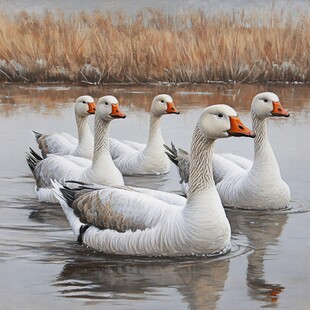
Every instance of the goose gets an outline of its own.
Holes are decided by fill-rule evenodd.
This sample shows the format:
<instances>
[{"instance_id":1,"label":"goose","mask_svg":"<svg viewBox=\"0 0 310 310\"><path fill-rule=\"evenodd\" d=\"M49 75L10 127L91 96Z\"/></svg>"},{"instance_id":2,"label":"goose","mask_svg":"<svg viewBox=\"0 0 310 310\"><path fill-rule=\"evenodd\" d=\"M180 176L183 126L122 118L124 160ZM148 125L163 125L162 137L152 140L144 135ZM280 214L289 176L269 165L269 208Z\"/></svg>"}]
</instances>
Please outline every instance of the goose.
<instances>
[{"instance_id":1,"label":"goose","mask_svg":"<svg viewBox=\"0 0 310 310\"><path fill-rule=\"evenodd\" d=\"M56 179L61 183L67 180L78 181L114 186L125 186L123 177L121 173L115 165L111 157L109 150L109 134L110 122L116 118L125 118L125 114L120 111L118 104L118 100L112 96L106 96L99 99L95 116L95 132L94 157L92 161L88 159L80 157L76 157L71 155L60 156L55 154L48 154L48 157L44 159L31 149L26 158L29 166L33 174L36 181L35 191L38 199L45 202L58 203L52 192L50 178ZM141 188L126 186L130 190L134 190L137 192L142 192L148 195L167 202L180 206L185 204L186 199L179 195L154 190L146 188Z\"/></svg>"},{"instance_id":2,"label":"goose","mask_svg":"<svg viewBox=\"0 0 310 310\"><path fill-rule=\"evenodd\" d=\"M169 114L178 114L180 113L176 108L170 95L164 94L160 94L154 98L151 106L149 132L147 144L143 144L132 141L119 141L110 137L110 153L116 165L123 175L150 174L154 174L156 175L168 173L170 169L170 162L165 154L164 143L160 125L161 125L161 116Z\"/></svg>"},{"instance_id":3,"label":"goose","mask_svg":"<svg viewBox=\"0 0 310 310\"><path fill-rule=\"evenodd\" d=\"M69 134L64 132L58 133L43 134L33 130L33 134L36 140L41 151L43 157L46 158L47 154L70 155L82 157L92 159L94 142L93 136L88 124L87 119L88 116L95 113L96 106L94 100L91 96L81 96L76 99L75 108L75 115L78 132L78 140Z\"/></svg>"},{"instance_id":4,"label":"goose","mask_svg":"<svg viewBox=\"0 0 310 310\"><path fill-rule=\"evenodd\" d=\"M113 96L104 96L99 99L97 105L95 114L93 159L92 161L84 158L75 157L71 155L62 156L54 154L49 154L47 158L42 158L33 152L27 154L26 159L35 179L36 183L35 191L39 201L52 202L57 202L52 191L50 179L56 179L60 182L67 180L71 180L110 185L116 185L120 186L124 184L123 178L120 172L116 167L113 162L109 152L109 144L108 140L109 134L110 124L112 120L126 117L126 115L120 111L118 100Z\"/></svg>"},{"instance_id":5,"label":"goose","mask_svg":"<svg viewBox=\"0 0 310 310\"><path fill-rule=\"evenodd\" d=\"M230 250L231 229L215 185L212 172L212 158L215 140L232 136L241 136L254 137L254 133L244 126L238 117L236 111L227 105L214 105L206 108L201 113L193 134L190 162L191 162L188 194L186 203L180 207L149 196L145 194L122 188L103 186L97 190L94 185L81 185L77 188L71 189L56 182L52 181L56 197L61 205L75 235L79 241L99 251L106 253L122 255L153 256L215 255L224 254Z\"/></svg>"},{"instance_id":6,"label":"goose","mask_svg":"<svg viewBox=\"0 0 310 310\"><path fill-rule=\"evenodd\" d=\"M290 200L290 190L288 186L282 179L278 163L275 156L269 141L267 131L267 124L268 118L279 117L289 117L289 113L281 106L279 98L276 94L269 92L264 92L256 95L253 99L251 107L251 114L253 130L256 134L254 141L254 158L253 162L243 157L231 154L215 154L213 161L213 169L214 177L223 205L229 207L252 209L278 209L287 207ZM189 156L186 151L182 150L179 153L173 145L171 148L167 147L167 154L170 158L178 167L182 185L183 192L186 193L188 188L189 168L190 163Z\"/></svg>"}]
</instances>

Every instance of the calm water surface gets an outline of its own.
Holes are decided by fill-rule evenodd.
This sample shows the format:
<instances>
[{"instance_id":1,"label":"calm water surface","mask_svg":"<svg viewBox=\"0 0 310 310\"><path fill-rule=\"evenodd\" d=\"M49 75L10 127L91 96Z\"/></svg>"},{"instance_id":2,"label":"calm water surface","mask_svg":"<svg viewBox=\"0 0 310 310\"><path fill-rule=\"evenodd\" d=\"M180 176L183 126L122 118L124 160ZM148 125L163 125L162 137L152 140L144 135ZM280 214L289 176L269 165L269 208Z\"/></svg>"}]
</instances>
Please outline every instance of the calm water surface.
<instances>
[{"instance_id":1,"label":"calm water surface","mask_svg":"<svg viewBox=\"0 0 310 310\"><path fill-rule=\"evenodd\" d=\"M308 0L276 0L272 1L268 0L237 0L233 1L229 0L169 0L171 1L161 0L154 1L150 0L112 0L94 0L90 1L72 0L68 0L64 1L60 0L0 0L0 9L7 13L15 13L24 10L28 12L42 13L47 10L56 14L60 11L70 14L82 11L91 12L98 10L105 12L110 11L110 12L122 10L125 13L134 15L139 11L146 8L163 10L168 13L173 14L194 9L200 9L210 14L225 13L235 10L244 10L247 12L259 12L269 10L280 10L289 11L293 16L310 9L310 5Z\"/></svg>"},{"instance_id":2,"label":"calm water surface","mask_svg":"<svg viewBox=\"0 0 310 310\"><path fill-rule=\"evenodd\" d=\"M281 309L309 309L310 262L310 196L309 192L310 172L310 88L306 86L229 86L225 85L189 86L154 86L134 87L118 85L114 86L88 87L17 85L1 85L0 90L0 141L1 145L0 200L0 259L1 309L101 309L219 309L255 309L267 307ZM65 131L76 135L73 108L75 98L84 94L91 94L96 99L104 95L111 94L118 97L127 116L126 120L117 120L112 123L111 136L145 142L148 131L148 113L152 99L157 93L170 93L182 114L163 117L162 125L165 142L174 141L177 146L188 150L194 125L202 108L213 103L228 103L236 109L244 122L251 127L249 114L250 102L255 94L266 90L274 91L278 94L284 107L290 110L291 118L283 120L275 119L269 121L269 136L279 163L283 177L290 186L292 194L291 210L276 213L227 210L233 233L233 249L227 256L209 259L205 258L156 259L108 256L77 244L59 206L37 202L34 193L34 182L25 161L25 154L29 146L37 148L31 133L32 129L43 132ZM172 166L170 174L159 177L127 177L126 183L180 193L180 187L176 169ZM252 158L253 154L253 140L244 138L231 138L216 142L216 151L233 153Z\"/></svg>"}]
</instances>

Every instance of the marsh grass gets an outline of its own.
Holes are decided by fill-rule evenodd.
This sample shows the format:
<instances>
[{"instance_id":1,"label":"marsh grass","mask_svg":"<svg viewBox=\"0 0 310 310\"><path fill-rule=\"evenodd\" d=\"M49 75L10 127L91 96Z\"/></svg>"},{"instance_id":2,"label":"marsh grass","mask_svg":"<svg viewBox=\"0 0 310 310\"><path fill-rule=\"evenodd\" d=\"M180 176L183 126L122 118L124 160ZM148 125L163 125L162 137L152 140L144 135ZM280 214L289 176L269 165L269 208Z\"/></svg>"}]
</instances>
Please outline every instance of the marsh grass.
<instances>
[{"instance_id":1,"label":"marsh grass","mask_svg":"<svg viewBox=\"0 0 310 310\"><path fill-rule=\"evenodd\" d=\"M90 14L83 12L75 15L65 16L60 12L54 15L48 12L38 15L21 12L12 17L0 13L0 81L50 82L54 81L95 83L128 82L133 83L156 82L191 82L202 83L212 81L261 82L272 81L310 81L310 16L301 14L294 20L288 13L275 11L248 15L241 11L225 15L209 16L200 10L180 13L173 16L154 10L146 10L133 17L120 13L108 14L97 12Z\"/></svg>"}]
</instances>

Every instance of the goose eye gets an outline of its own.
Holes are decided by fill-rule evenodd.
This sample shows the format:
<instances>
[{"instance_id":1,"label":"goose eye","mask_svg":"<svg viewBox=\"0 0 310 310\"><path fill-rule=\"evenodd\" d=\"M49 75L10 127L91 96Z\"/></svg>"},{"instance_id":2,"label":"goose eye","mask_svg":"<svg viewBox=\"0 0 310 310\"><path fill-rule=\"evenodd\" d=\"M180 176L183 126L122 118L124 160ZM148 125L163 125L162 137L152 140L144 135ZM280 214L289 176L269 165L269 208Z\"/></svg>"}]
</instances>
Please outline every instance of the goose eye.
<instances>
[{"instance_id":1,"label":"goose eye","mask_svg":"<svg viewBox=\"0 0 310 310\"><path fill-rule=\"evenodd\" d=\"M218 116L220 118L222 118L224 115L221 113L219 113Z\"/></svg>"},{"instance_id":2,"label":"goose eye","mask_svg":"<svg viewBox=\"0 0 310 310\"><path fill-rule=\"evenodd\" d=\"M163 100L161 100L161 103L165 103L165 101Z\"/></svg>"},{"instance_id":3,"label":"goose eye","mask_svg":"<svg viewBox=\"0 0 310 310\"><path fill-rule=\"evenodd\" d=\"M86 101L82 101L83 104L86 104Z\"/></svg>"},{"instance_id":4,"label":"goose eye","mask_svg":"<svg viewBox=\"0 0 310 310\"><path fill-rule=\"evenodd\" d=\"M105 102L105 105L108 105L108 102Z\"/></svg>"},{"instance_id":5,"label":"goose eye","mask_svg":"<svg viewBox=\"0 0 310 310\"><path fill-rule=\"evenodd\" d=\"M268 102L268 99L264 98L266 99L263 99L264 102Z\"/></svg>"}]
</instances>

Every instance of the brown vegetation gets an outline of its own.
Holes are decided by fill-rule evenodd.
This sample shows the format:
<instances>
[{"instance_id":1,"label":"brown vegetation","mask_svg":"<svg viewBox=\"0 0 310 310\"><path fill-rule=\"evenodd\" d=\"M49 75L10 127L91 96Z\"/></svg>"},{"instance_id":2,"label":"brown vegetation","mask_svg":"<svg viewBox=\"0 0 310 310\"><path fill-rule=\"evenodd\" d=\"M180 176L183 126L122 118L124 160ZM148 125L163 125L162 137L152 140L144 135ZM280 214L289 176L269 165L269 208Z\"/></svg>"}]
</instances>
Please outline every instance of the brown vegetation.
<instances>
[{"instance_id":1,"label":"brown vegetation","mask_svg":"<svg viewBox=\"0 0 310 310\"><path fill-rule=\"evenodd\" d=\"M43 16L22 12L12 17L1 14L0 27L0 80L5 81L47 82L56 81L97 83L118 82L140 83L145 82L195 82L199 83L213 81L259 82L272 81L310 81L310 16L300 14L294 21L289 15L283 16L283 12L268 12L267 14L247 15L243 12L234 12L227 15L209 16L200 10L171 16L158 11L149 11L140 13L132 18L121 13L107 14L96 12L89 14L84 12L66 17L60 13L56 15L47 12Z\"/></svg>"}]
</instances>

